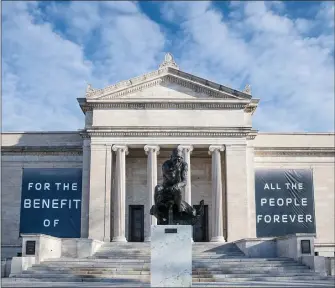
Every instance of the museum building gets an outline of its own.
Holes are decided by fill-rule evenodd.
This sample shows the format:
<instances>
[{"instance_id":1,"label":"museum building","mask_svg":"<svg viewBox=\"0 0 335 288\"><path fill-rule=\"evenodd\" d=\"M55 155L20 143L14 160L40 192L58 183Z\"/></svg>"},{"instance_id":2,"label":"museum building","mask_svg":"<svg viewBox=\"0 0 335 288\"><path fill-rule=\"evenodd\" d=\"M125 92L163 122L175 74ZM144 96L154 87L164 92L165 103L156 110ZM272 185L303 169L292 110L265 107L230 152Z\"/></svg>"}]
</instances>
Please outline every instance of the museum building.
<instances>
[{"instance_id":1,"label":"museum building","mask_svg":"<svg viewBox=\"0 0 335 288\"><path fill-rule=\"evenodd\" d=\"M298 233L315 233L315 250L321 255L335 255L334 224L334 133L263 133L252 128L252 118L260 100L251 95L251 88L247 85L244 91L239 91L181 71L169 52L156 71L97 90L88 85L85 97L77 99L85 118L84 129L71 132L14 132L2 133L1 163L2 231L2 257L16 256L21 250L21 233L39 233L64 238L89 238L103 241L130 242L150 241L150 228L157 220L148 213L153 204L155 186L162 181L162 165L170 156L173 148L180 149L188 166L187 183L182 197L196 208L203 199L205 204L204 215L193 228L193 241L198 242L231 242L246 238L274 237Z\"/></svg>"}]
</instances>

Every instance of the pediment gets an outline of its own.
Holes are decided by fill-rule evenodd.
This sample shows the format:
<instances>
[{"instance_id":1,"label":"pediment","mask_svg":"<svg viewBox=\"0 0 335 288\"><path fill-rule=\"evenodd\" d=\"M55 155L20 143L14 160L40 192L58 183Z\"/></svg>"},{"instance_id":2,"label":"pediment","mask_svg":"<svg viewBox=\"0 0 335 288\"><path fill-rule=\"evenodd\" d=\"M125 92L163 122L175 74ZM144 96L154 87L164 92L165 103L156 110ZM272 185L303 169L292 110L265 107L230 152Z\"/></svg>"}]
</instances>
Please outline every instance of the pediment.
<instances>
[{"instance_id":1,"label":"pediment","mask_svg":"<svg viewBox=\"0 0 335 288\"><path fill-rule=\"evenodd\" d=\"M150 73L125 81L120 82L114 85L109 86L103 89L94 89L89 87L86 94L86 100L100 100L143 99L186 99L190 100L203 99L215 99L242 100L251 99L251 95L227 87L169 67L166 67Z\"/></svg>"}]
</instances>

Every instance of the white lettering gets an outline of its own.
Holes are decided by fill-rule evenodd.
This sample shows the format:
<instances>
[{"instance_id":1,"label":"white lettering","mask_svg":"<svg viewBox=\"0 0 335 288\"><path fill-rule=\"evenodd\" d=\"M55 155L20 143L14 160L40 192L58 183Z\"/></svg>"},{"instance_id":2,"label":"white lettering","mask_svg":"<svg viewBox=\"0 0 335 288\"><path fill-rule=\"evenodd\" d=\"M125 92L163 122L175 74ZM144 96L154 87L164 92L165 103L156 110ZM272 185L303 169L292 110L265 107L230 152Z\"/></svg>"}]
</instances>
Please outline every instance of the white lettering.
<instances>
[{"instance_id":1,"label":"white lettering","mask_svg":"<svg viewBox=\"0 0 335 288\"><path fill-rule=\"evenodd\" d=\"M55 184L57 187L57 191L58 191L61 184L62 183L55 183Z\"/></svg>"},{"instance_id":2,"label":"white lettering","mask_svg":"<svg viewBox=\"0 0 335 288\"><path fill-rule=\"evenodd\" d=\"M75 199L72 201L76 202L76 209L78 209L78 202L82 201L78 199Z\"/></svg>"},{"instance_id":3,"label":"white lettering","mask_svg":"<svg viewBox=\"0 0 335 288\"><path fill-rule=\"evenodd\" d=\"M283 198L278 198L277 201L277 205L279 206L283 206L284 205L284 201Z\"/></svg>"},{"instance_id":4,"label":"white lettering","mask_svg":"<svg viewBox=\"0 0 335 288\"><path fill-rule=\"evenodd\" d=\"M286 198L286 206L287 206L292 203L292 198Z\"/></svg>"},{"instance_id":5,"label":"white lettering","mask_svg":"<svg viewBox=\"0 0 335 288\"><path fill-rule=\"evenodd\" d=\"M307 198L302 198L301 201L301 205L303 206L307 206Z\"/></svg>"},{"instance_id":6,"label":"white lettering","mask_svg":"<svg viewBox=\"0 0 335 288\"><path fill-rule=\"evenodd\" d=\"M267 201L267 199L265 198L261 198L261 205L262 207L264 203L265 204Z\"/></svg>"},{"instance_id":7,"label":"white lettering","mask_svg":"<svg viewBox=\"0 0 335 288\"><path fill-rule=\"evenodd\" d=\"M262 219L262 215L257 215L257 222L258 224L261 220Z\"/></svg>"},{"instance_id":8,"label":"white lettering","mask_svg":"<svg viewBox=\"0 0 335 288\"><path fill-rule=\"evenodd\" d=\"M303 183L298 183L298 188L299 190L303 190Z\"/></svg>"},{"instance_id":9,"label":"white lettering","mask_svg":"<svg viewBox=\"0 0 335 288\"><path fill-rule=\"evenodd\" d=\"M306 222L311 222L312 224L312 215L308 214L306 216Z\"/></svg>"},{"instance_id":10,"label":"white lettering","mask_svg":"<svg viewBox=\"0 0 335 288\"><path fill-rule=\"evenodd\" d=\"M50 220L46 219L43 221L44 228L45 227L49 227L50 225Z\"/></svg>"},{"instance_id":11,"label":"white lettering","mask_svg":"<svg viewBox=\"0 0 335 288\"><path fill-rule=\"evenodd\" d=\"M77 190L77 183L72 183L72 190L75 191Z\"/></svg>"},{"instance_id":12,"label":"white lettering","mask_svg":"<svg viewBox=\"0 0 335 288\"><path fill-rule=\"evenodd\" d=\"M269 201L269 206L275 206L274 199L275 198L270 198Z\"/></svg>"},{"instance_id":13,"label":"white lettering","mask_svg":"<svg viewBox=\"0 0 335 288\"><path fill-rule=\"evenodd\" d=\"M70 184L68 183L65 184L64 182L63 187L64 192L65 190L69 190L70 186Z\"/></svg>"},{"instance_id":14,"label":"white lettering","mask_svg":"<svg viewBox=\"0 0 335 288\"><path fill-rule=\"evenodd\" d=\"M31 200L29 199L24 199L24 208L31 208Z\"/></svg>"},{"instance_id":15,"label":"white lettering","mask_svg":"<svg viewBox=\"0 0 335 288\"><path fill-rule=\"evenodd\" d=\"M35 185L35 189L39 191L40 190L42 189L42 184L40 183L36 183Z\"/></svg>"},{"instance_id":16,"label":"white lettering","mask_svg":"<svg viewBox=\"0 0 335 288\"><path fill-rule=\"evenodd\" d=\"M275 222L280 223L279 219L279 215L274 215L274 223L277 223Z\"/></svg>"},{"instance_id":17,"label":"white lettering","mask_svg":"<svg viewBox=\"0 0 335 288\"><path fill-rule=\"evenodd\" d=\"M30 190L30 189L33 185L33 183L28 183L28 190Z\"/></svg>"},{"instance_id":18,"label":"white lettering","mask_svg":"<svg viewBox=\"0 0 335 288\"><path fill-rule=\"evenodd\" d=\"M291 222L295 222L296 215L289 215L289 217L291 220Z\"/></svg>"},{"instance_id":19,"label":"white lettering","mask_svg":"<svg viewBox=\"0 0 335 288\"><path fill-rule=\"evenodd\" d=\"M270 223L271 221L271 216L270 215L266 215L264 216L264 220L266 223ZM268 219L268 220L267 221L267 219Z\"/></svg>"},{"instance_id":20,"label":"white lettering","mask_svg":"<svg viewBox=\"0 0 335 288\"><path fill-rule=\"evenodd\" d=\"M50 207L50 199L42 199L42 208L45 208L43 207L48 208Z\"/></svg>"},{"instance_id":21,"label":"white lettering","mask_svg":"<svg viewBox=\"0 0 335 288\"><path fill-rule=\"evenodd\" d=\"M58 224L59 220L60 219L54 219L54 227Z\"/></svg>"},{"instance_id":22,"label":"white lettering","mask_svg":"<svg viewBox=\"0 0 335 288\"><path fill-rule=\"evenodd\" d=\"M52 202L52 208L58 208L58 200L60 199L53 199Z\"/></svg>"},{"instance_id":23,"label":"white lettering","mask_svg":"<svg viewBox=\"0 0 335 288\"><path fill-rule=\"evenodd\" d=\"M299 223L303 223L304 222L303 219L303 215L298 215L298 221Z\"/></svg>"},{"instance_id":24,"label":"white lettering","mask_svg":"<svg viewBox=\"0 0 335 288\"><path fill-rule=\"evenodd\" d=\"M286 187L286 189L289 189L290 187L290 183L285 183Z\"/></svg>"},{"instance_id":25,"label":"white lettering","mask_svg":"<svg viewBox=\"0 0 335 288\"><path fill-rule=\"evenodd\" d=\"M34 199L33 203L34 202L33 206L36 210L36 208L40 208L40 199Z\"/></svg>"},{"instance_id":26,"label":"white lettering","mask_svg":"<svg viewBox=\"0 0 335 288\"><path fill-rule=\"evenodd\" d=\"M69 198L69 209L71 209L71 204L72 202Z\"/></svg>"},{"instance_id":27,"label":"white lettering","mask_svg":"<svg viewBox=\"0 0 335 288\"><path fill-rule=\"evenodd\" d=\"M267 190L265 189L269 190L270 189L267 182L266 184L265 182L264 190Z\"/></svg>"},{"instance_id":28,"label":"white lettering","mask_svg":"<svg viewBox=\"0 0 335 288\"><path fill-rule=\"evenodd\" d=\"M50 192L50 183L44 183L44 190L49 190Z\"/></svg>"},{"instance_id":29,"label":"white lettering","mask_svg":"<svg viewBox=\"0 0 335 288\"><path fill-rule=\"evenodd\" d=\"M282 215L282 222L287 223L287 215Z\"/></svg>"},{"instance_id":30,"label":"white lettering","mask_svg":"<svg viewBox=\"0 0 335 288\"><path fill-rule=\"evenodd\" d=\"M59 208L63 208L64 205L65 207L67 199L61 199L61 204L60 205L61 207Z\"/></svg>"}]
</instances>

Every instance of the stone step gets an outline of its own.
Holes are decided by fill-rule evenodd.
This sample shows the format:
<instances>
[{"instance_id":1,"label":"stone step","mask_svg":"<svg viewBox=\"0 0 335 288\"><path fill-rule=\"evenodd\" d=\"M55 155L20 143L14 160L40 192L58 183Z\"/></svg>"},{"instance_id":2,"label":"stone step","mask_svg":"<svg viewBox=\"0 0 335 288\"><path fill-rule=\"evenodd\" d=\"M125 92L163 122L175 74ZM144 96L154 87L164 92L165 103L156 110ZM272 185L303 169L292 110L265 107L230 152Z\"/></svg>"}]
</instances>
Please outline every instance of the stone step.
<instances>
[{"instance_id":1,"label":"stone step","mask_svg":"<svg viewBox=\"0 0 335 288\"><path fill-rule=\"evenodd\" d=\"M142 280L150 281L150 275L126 275L120 274L116 275L106 274L108 275L102 274L60 274L54 273L42 274L23 273L16 277L17 278L28 278L49 279L54 279L60 281L58 280L79 279L85 279L85 281L89 281L92 279L126 279L130 280L131 279Z\"/></svg>"},{"instance_id":2,"label":"stone step","mask_svg":"<svg viewBox=\"0 0 335 288\"><path fill-rule=\"evenodd\" d=\"M279 276L266 276L262 275L258 276L252 275L247 275L244 277L237 276L231 277L220 277L216 275L215 278L215 282L237 282L242 281L240 282L253 281L267 281L265 282L274 281L295 281L300 280L304 281L323 280L328 280L330 279L325 276L315 275L298 275L292 276L294 275L288 276L283 275ZM291 287L289 283L287 283L289 288L290 287Z\"/></svg>"}]
</instances>

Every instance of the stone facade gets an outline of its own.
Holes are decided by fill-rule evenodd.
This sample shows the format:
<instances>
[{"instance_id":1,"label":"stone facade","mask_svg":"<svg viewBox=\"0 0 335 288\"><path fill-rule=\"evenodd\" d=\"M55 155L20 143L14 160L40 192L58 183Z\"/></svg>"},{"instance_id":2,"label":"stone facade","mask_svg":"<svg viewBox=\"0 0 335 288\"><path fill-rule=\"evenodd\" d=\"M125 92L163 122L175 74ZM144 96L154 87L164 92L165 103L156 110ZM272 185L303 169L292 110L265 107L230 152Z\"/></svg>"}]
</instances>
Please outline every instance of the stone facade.
<instances>
[{"instance_id":1,"label":"stone facade","mask_svg":"<svg viewBox=\"0 0 335 288\"><path fill-rule=\"evenodd\" d=\"M5 229L2 234L2 246L10 254L21 245L19 234L22 174L22 168L28 167L47 168L82 168L82 194L81 237L105 241L129 241L129 205L144 205L144 237L146 241L150 240L150 225L156 221L148 215L152 202L153 187L162 181L161 167L174 146L181 148L190 166L189 182L184 197L195 206L203 199L208 207L208 241L230 241L256 237L255 182L255 168L313 168L317 238L316 246L334 248L334 134L290 133L261 133L252 129L252 115L257 106L258 99L253 99L249 92L241 92L183 72L173 62L162 65L157 71L101 89L95 89L89 86L84 98L77 99L85 115L85 128L78 132L2 133L1 187L2 191L2 225Z\"/></svg>"}]
</instances>

